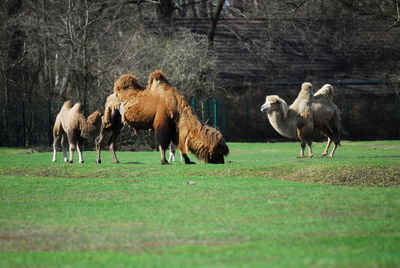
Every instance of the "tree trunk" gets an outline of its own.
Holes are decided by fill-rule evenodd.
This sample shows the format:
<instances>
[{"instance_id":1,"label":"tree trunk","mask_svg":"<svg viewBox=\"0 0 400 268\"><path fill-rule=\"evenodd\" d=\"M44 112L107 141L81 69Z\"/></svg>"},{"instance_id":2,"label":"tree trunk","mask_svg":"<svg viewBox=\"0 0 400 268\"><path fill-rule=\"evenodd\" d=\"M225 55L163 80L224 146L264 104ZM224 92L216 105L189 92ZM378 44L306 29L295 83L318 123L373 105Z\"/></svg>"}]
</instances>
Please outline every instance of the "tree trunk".
<instances>
[{"instance_id":1,"label":"tree trunk","mask_svg":"<svg viewBox=\"0 0 400 268\"><path fill-rule=\"evenodd\" d=\"M160 20L168 25L172 23L172 19L174 8L173 3L172 5L172 0L160 0L160 2L158 5L158 13Z\"/></svg>"},{"instance_id":2,"label":"tree trunk","mask_svg":"<svg viewBox=\"0 0 400 268\"><path fill-rule=\"evenodd\" d=\"M225 0L218 0L217 4L212 13L211 14L210 22L207 34L208 46L209 49L212 49L214 44L214 41L215 33L218 21L225 2Z\"/></svg>"}]
</instances>

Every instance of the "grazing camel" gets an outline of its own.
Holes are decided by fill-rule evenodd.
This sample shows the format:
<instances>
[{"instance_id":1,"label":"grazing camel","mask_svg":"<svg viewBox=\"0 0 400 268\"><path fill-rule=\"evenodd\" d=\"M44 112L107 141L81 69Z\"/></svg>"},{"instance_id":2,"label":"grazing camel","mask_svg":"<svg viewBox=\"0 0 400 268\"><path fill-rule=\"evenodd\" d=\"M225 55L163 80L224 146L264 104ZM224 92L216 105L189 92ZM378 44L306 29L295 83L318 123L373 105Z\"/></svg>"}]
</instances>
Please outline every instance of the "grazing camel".
<instances>
[{"instance_id":1,"label":"grazing camel","mask_svg":"<svg viewBox=\"0 0 400 268\"><path fill-rule=\"evenodd\" d=\"M332 140L335 145L328 157L333 157L336 150L340 143L340 136L342 129L341 124L340 111L336 105L332 102L333 88L330 84L325 85L315 94L312 93L312 85L309 83L304 83L298 97L289 108L285 101L278 96L274 95L266 96L266 100L261 109L262 112L266 112L270 123L277 132L283 136L290 138L296 138L301 140L301 150L299 158L303 158L306 144L308 145L309 151L308 158L313 157L312 146L312 134L314 129L319 129L322 133L328 137L328 143L323 153L323 156L328 155L328 150Z\"/></svg>"},{"instance_id":2,"label":"grazing camel","mask_svg":"<svg viewBox=\"0 0 400 268\"><path fill-rule=\"evenodd\" d=\"M150 75L149 84L150 91L158 93L162 99L166 101L167 112L168 110L167 116L171 118L176 127L176 131L172 138L173 143L177 145L182 154L182 156L186 163L191 163L187 156L187 152L191 152L198 158L208 163L220 164L224 163L224 156L228 155L229 149L224 140L221 133L215 129L200 122L195 114L194 115L190 107L182 95L179 94L175 87L172 86L167 79L164 73L157 70Z\"/></svg>"},{"instance_id":3,"label":"grazing camel","mask_svg":"<svg viewBox=\"0 0 400 268\"><path fill-rule=\"evenodd\" d=\"M74 106L71 101L66 101L57 116L53 129L53 162L57 162L57 152L56 148L61 139L62 148L64 161L72 163L75 149L77 149L79 156L79 162L84 163L82 151L83 142L85 138L91 138L97 136L101 126L101 117L102 115L98 110L93 113L86 119L82 112L84 106L80 103L76 103ZM69 160L67 159L66 148L68 142L70 154Z\"/></svg>"}]
</instances>

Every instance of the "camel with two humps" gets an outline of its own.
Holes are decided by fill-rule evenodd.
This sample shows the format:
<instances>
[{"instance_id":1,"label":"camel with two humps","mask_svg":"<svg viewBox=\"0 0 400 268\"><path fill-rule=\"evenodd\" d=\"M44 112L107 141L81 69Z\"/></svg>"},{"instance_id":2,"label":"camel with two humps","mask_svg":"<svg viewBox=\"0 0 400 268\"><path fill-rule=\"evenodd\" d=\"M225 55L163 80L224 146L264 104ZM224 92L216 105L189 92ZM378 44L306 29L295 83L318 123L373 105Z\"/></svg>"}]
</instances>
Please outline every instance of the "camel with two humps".
<instances>
[{"instance_id":1,"label":"camel with two humps","mask_svg":"<svg viewBox=\"0 0 400 268\"><path fill-rule=\"evenodd\" d=\"M332 97L334 93L333 88L330 84L326 84L314 94L311 83L303 83L300 93L292 105L288 106L286 102L277 95L272 95L266 96L266 102L261 106L261 111L266 113L269 121L275 130L283 136L290 138L299 139L301 143L301 149L299 158L308 157L313 157L312 144L312 136L314 129L320 130L328 139L327 145L322 155L325 156L333 157L336 150L340 143L340 136L343 131L341 124L341 117L339 108L333 102ZM327 153L332 142L334 143L334 147L330 154ZM309 153L306 157L304 154L306 145L308 145Z\"/></svg>"},{"instance_id":2,"label":"camel with two humps","mask_svg":"<svg viewBox=\"0 0 400 268\"><path fill-rule=\"evenodd\" d=\"M57 114L55 123L53 129L53 162L57 162L57 147L60 142L61 144L64 161L72 163L75 149L77 150L79 157L79 163L84 163L82 151L84 139L96 137L100 130L102 122L102 114L98 111L96 111L87 118L82 114L83 106L80 102L73 105L72 101L66 101L63 105L59 113ZM69 160L67 157L67 145L69 145L69 153L70 151Z\"/></svg>"}]
</instances>

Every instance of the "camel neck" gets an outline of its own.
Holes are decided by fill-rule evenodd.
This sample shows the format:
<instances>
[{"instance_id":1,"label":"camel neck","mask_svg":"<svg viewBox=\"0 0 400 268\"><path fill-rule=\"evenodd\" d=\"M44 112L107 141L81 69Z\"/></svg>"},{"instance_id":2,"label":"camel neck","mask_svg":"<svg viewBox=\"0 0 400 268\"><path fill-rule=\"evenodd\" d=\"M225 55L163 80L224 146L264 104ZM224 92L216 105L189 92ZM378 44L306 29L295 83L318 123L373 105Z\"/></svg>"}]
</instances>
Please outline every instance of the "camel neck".
<instances>
[{"instance_id":1,"label":"camel neck","mask_svg":"<svg viewBox=\"0 0 400 268\"><path fill-rule=\"evenodd\" d=\"M268 118L271 124L276 131L283 136L290 138L296 138L297 121L291 110L290 109L286 115L281 111L275 111L271 113L268 114Z\"/></svg>"}]
</instances>

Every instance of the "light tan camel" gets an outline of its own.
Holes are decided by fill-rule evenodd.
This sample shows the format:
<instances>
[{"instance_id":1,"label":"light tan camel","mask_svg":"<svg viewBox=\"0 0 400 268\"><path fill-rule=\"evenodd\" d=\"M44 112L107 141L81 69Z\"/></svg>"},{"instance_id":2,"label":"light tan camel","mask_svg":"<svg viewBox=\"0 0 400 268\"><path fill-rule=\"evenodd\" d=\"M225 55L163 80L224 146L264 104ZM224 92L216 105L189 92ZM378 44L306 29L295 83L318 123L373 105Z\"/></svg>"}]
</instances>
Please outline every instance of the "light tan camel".
<instances>
[{"instance_id":1,"label":"light tan camel","mask_svg":"<svg viewBox=\"0 0 400 268\"><path fill-rule=\"evenodd\" d=\"M57 116L53 129L53 162L57 162L57 145L61 140L61 144L63 153L64 161L73 162L73 156L76 147L79 155L79 162L83 164L82 146L85 138L92 138L97 136L100 130L102 121L101 116L103 115L98 111L96 111L87 118L82 114L83 106L80 102L73 105L71 101L66 101ZM66 148L68 142L70 154L69 160L67 159Z\"/></svg>"},{"instance_id":2,"label":"light tan camel","mask_svg":"<svg viewBox=\"0 0 400 268\"><path fill-rule=\"evenodd\" d=\"M289 108L285 101L278 96L274 95L266 96L266 102L261 106L261 111L266 112L270 123L277 132L283 136L290 138L296 138L301 140L301 151L298 157L303 158L306 144L308 145L309 151L308 157L313 157L312 146L312 136L314 129L319 129L322 133L328 137L328 143L323 153L323 157L327 155L330 144L333 141L335 145L328 157L333 157L338 145L340 145L340 136L342 129L341 124L340 111L336 105L332 102L333 89L331 85L327 84L316 93L312 95L312 85L309 83L304 83L298 97Z\"/></svg>"}]
</instances>

